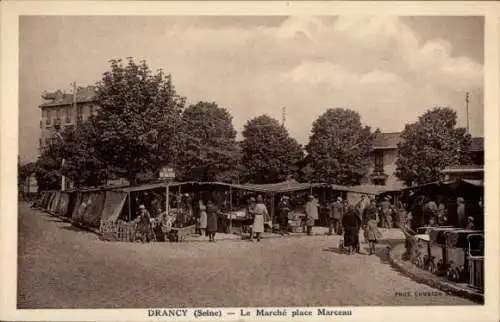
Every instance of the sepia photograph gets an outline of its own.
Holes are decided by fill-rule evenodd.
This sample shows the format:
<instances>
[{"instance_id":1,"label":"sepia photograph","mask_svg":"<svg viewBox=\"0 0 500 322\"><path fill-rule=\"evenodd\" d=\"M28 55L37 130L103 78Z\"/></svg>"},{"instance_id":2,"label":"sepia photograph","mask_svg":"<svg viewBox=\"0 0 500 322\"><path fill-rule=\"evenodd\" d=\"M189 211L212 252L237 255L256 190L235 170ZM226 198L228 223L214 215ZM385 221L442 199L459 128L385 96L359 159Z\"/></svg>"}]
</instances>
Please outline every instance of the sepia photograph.
<instances>
[{"instance_id":1,"label":"sepia photograph","mask_svg":"<svg viewBox=\"0 0 500 322\"><path fill-rule=\"evenodd\" d=\"M145 319L200 319L249 320L272 318L303 320L352 317L360 307L482 307L488 300L485 291L489 278L485 268L485 226L485 167L485 15L419 15L319 14L311 15L92 15L20 15L18 19L18 117L17 192L17 238L15 307L19 310L52 309L141 309Z\"/></svg>"}]
</instances>

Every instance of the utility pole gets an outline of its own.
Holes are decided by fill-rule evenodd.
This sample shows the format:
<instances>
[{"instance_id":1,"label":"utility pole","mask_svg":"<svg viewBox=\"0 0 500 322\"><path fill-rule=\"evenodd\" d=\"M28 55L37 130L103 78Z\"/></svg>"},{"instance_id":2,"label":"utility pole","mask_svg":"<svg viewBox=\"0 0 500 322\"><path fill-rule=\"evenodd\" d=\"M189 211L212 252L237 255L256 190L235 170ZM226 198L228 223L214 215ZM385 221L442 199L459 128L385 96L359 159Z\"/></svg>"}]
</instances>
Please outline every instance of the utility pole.
<instances>
[{"instance_id":1,"label":"utility pole","mask_svg":"<svg viewBox=\"0 0 500 322\"><path fill-rule=\"evenodd\" d=\"M79 120L79 113L77 105L76 94L77 89L76 88L76 82L74 82L72 83L73 87L73 105L76 116L75 123L75 130L78 126Z\"/></svg>"},{"instance_id":2,"label":"utility pole","mask_svg":"<svg viewBox=\"0 0 500 322\"><path fill-rule=\"evenodd\" d=\"M286 107L282 107L282 126L285 127L286 121Z\"/></svg>"},{"instance_id":3,"label":"utility pole","mask_svg":"<svg viewBox=\"0 0 500 322\"><path fill-rule=\"evenodd\" d=\"M468 109L469 105L469 92L467 92L466 95L465 99L466 103L466 120L467 124L466 126L467 134L469 134L469 107Z\"/></svg>"}]
</instances>

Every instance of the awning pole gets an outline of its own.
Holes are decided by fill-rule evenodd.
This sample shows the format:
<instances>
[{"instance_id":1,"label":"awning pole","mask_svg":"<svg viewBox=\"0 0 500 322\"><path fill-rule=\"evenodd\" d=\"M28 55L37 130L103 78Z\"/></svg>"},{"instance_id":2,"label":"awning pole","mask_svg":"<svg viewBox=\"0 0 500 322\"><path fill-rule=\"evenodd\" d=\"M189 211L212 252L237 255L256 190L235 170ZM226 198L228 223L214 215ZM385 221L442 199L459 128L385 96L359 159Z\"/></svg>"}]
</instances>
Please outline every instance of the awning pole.
<instances>
[{"instance_id":1,"label":"awning pole","mask_svg":"<svg viewBox=\"0 0 500 322\"><path fill-rule=\"evenodd\" d=\"M166 189L166 206L165 204L166 208L165 208L166 210L166 215L170 214L169 213L169 185L167 182Z\"/></svg>"},{"instance_id":2,"label":"awning pole","mask_svg":"<svg viewBox=\"0 0 500 322\"><path fill-rule=\"evenodd\" d=\"M230 213L229 228L229 232L231 235L232 231L232 213L231 215L232 209L232 188L230 185L229 194L229 209Z\"/></svg>"},{"instance_id":3,"label":"awning pole","mask_svg":"<svg viewBox=\"0 0 500 322\"><path fill-rule=\"evenodd\" d=\"M129 212L128 219L129 223L131 220L131 194L132 193L128 192L128 208Z\"/></svg>"},{"instance_id":4,"label":"awning pole","mask_svg":"<svg viewBox=\"0 0 500 322\"><path fill-rule=\"evenodd\" d=\"M274 215L275 208L274 203L275 205L275 195L273 192L271 195L271 233L272 231L272 227Z\"/></svg>"}]
</instances>

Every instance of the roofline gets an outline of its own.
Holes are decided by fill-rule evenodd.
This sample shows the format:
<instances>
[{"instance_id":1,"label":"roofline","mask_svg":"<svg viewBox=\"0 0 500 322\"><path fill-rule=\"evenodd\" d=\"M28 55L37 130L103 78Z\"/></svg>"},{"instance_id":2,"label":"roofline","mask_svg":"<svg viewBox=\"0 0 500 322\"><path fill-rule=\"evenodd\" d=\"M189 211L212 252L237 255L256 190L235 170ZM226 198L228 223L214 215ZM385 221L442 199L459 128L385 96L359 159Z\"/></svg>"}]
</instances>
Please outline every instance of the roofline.
<instances>
[{"instance_id":1,"label":"roofline","mask_svg":"<svg viewBox=\"0 0 500 322\"><path fill-rule=\"evenodd\" d=\"M69 103L53 103L47 102L49 103L45 103L38 105L39 108L50 107L65 106L74 104L73 102ZM97 101L97 98L93 98L91 99L77 100L76 104L81 103L93 102Z\"/></svg>"},{"instance_id":2,"label":"roofline","mask_svg":"<svg viewBox=\"0 0 500 322\"><path fill-rule=\"evenodd\" d=\"M484 172L484 169L482 168L445 168L445 169L441 171L444 173L479 173Z\"/></svg>"},{"instance_id":3,"label":"roofline","mask_svg":"<svg viewBox=\"0 0 500 322\"><path fill-rule=\"evenodd\" d=\"M401 134L402 132L403 131L400 131L396 132L385 132L375 133L374 131L374 134Z\"/></svg>"}]
</instances>

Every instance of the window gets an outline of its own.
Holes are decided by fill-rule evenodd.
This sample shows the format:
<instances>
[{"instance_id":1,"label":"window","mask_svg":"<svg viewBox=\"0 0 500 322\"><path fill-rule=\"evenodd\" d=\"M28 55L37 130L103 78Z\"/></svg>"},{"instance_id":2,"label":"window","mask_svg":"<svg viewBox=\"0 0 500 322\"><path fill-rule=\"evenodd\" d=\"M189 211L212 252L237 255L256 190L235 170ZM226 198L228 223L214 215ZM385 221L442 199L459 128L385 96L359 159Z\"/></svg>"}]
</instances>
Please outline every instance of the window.
<instances>
[{"instance_id":1,"label":"window","mask_svg":"<svg viewBox=\"0 0 500 322\"><path fill-rule=\"evenodd\" d=\"M83 107L76 105L76 112L77 118L77 122L82 122L82 108Z\"/></svg>"},{"instance_id":2,"label":"window","mask_svg":"<svg viewBox=\"0 0 500 322\"><path fill-rule=\"evenodd\" d=\"M384 172L384 158L383 151L375 151L374 154L374 172Z\"/></svg>"},{"instance_id":3,"label":"window","mask_svg":"<svg viewBox=\"0 0 500 322\"><path fill-rule=\"evenodd\" d=\"M47 110L46 113L46 123L47 127L49 127L51 123L51 121L52 115L51 110Z\"/></svg>"},{"instance_id":4,"label":"window","mask_svg":"<svg viewBox=\"0 0 500 322\"><path fill-rule=\"evenodd\" d=\"M67 107L65 111L66 111L65 122L67 123L71 123L72 119L72 107L70 106L68 107Z\"/></svg>"}]
</instances>

